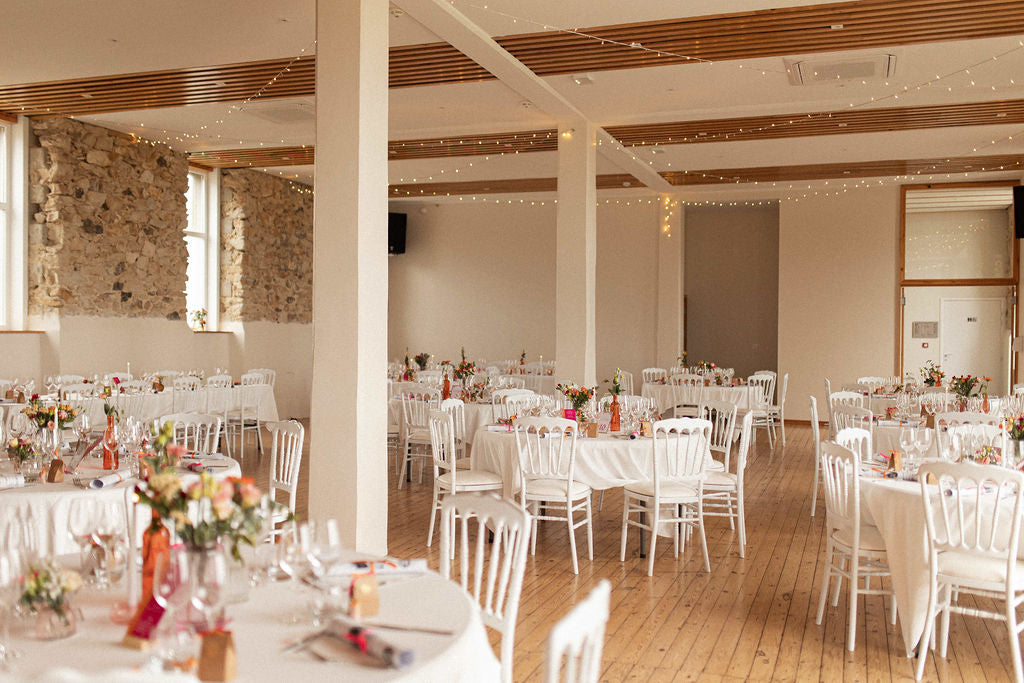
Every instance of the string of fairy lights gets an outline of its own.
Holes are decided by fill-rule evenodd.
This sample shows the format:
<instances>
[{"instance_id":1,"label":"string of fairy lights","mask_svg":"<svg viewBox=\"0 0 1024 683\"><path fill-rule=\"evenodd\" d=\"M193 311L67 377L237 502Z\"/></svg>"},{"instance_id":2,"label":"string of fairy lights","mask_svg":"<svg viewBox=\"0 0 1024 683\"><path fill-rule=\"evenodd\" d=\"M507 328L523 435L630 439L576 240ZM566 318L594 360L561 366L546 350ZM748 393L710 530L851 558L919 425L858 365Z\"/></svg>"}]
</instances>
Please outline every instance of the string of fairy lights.
<instances>
[{"instance_id":1,"label":"string of fairy lights","mask_svg":"<svg viewBox=\"0 0 1024 683\"><path fill-rule=\"evenodd\" d=\"M217 126L224 126L231 116L259 98L298 62L314 51L317 44L315 40L306 46L276 74L245 99L230 104L225 114L209 123L202 125L193 133L152 128L154 139L131 133L136 142L152 145L163 144L174 150L174 144L185 144L207 137L212 139L237 141L238 145L267 146L267 140L250 140L216 132ZM1024 51L1024 40L1018 40L1017 45L986 58L927 80L903 86L887 94L849 103L847 110L867 107L888 101L898 101L901 96L942 84L950 93L953 88L950 79L961 75L970 77L967 88L988 88L995 92L997 85L979 85L974 72L1011 55ZM632 149L651 150L660 146L694 142L727 141L741 134L745 136L789 125L797 125L815 118L830 118L833 112L813 112L762 126L696 136L667 137L665 141L641 141L628 147L620 146L635 161L656 169L655 161L638 156ZM697 63L713 64L722 62L645 46L637 42L624 42L589 34L574 28L561 27L500 11L485 5L459 0L460 4L504 17L515 23L521 22L599 42ZM495 198L484 195L454 195L450 192L396 188L388 197L413 199L446 198L462 202L483 202L508 205L541 206L557 203L555 199ZM399 184L413 185L449 179L497 159L520 154L519 148L477 156L453 168L444 168L398 179ZM808 183L806 189L797 188L794 183L789 183L779 200L794 200L841 195L850 191L886 184L884 177L843 182L827 189ZM715 185L732 184L749 184L779 190L780 181L763 182L738 176L725 177L703 171L681 170L676 173L695 174L718 181ZM683 202L687 206L761 206L774 200L711 200ZM1009 142L1024 134L1022 130L1008 135L972 145L971 153ZM512 139L523 138L527 145L549 140L558 134L551 132L540 132L522 136L516 135ZM1023 161L990 168L971 169L973 173L1013 170L1024 166ZM290 189L298 194L313 195L315 190L308 185L285 179ZM604 204L656 203L658 199L608 199ZM467 144L464 139L440 137L436 144L447 146ZM913 174L892 176L894 182L922 176L926 173L920 170ZM736 60L727 60L737 68L751 70L749 65ZM757 67L762 76L785 71ZM930 178L943 173L937 164L932 166ZM944 173L946 178L959 177L960 173ZM1007 87L1016 86L1015 80L1011 78ZM138 128L145 128L144 122L139 122ZM680 191L692 186L682 185ZM672 170L670 161L665 164Z\"/></svg>"}]
</instances>

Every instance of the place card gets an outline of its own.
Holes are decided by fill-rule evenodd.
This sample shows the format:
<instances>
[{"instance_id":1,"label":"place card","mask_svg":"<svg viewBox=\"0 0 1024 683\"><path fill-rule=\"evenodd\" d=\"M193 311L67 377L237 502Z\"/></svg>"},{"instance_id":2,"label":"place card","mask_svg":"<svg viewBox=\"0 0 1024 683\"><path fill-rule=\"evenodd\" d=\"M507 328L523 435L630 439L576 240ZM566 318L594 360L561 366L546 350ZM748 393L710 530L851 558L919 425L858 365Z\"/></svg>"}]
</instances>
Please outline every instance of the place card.
<instances>
[{"instance_id":1,"label":"place card","mask_svg":"<svg viewBox=\"0 0 1024 683\"><path fill-rule=\"evenodd\" d=\"M198 678L203 681L231 681L237 676L237 657L232 632L228 631L215 631L203 635L198 668Z\"/></svg>"},{"instance_id":2,"label":"place card","mask_svg":"<svg viewBox=\"0 0 1024 683\"><path fill-rule=\"evenodd\" d=\"M373 574L354 577L350 585L349 594L349 615L352 619L359 620L379 614L380 605L377 575Z\"/></svg>"}]
</instances>

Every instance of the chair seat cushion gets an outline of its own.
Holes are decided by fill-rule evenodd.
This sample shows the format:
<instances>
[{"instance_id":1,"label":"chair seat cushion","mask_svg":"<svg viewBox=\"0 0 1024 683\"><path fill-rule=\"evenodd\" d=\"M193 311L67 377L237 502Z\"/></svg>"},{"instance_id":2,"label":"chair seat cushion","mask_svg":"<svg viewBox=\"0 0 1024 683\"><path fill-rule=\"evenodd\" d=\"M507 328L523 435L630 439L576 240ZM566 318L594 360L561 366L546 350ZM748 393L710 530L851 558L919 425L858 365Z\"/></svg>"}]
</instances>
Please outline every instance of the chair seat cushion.
<instances>
[{"instance_id":1,"label":"chair seat cushion","mask_svg":"<svg viewBox=\"0 0 1024 683\"><path fill-rule=\"evenodd\" d=\"M502 478L498 475L494 473L481 470L464 469L466 470L458 470L455 478L456 484L459 489L470 487L491 488L500 488L502 485ZM450 489L452 478L451 472L447 472L438 477L437 481L440 486Z\"/></svg>"},{"instance_id":2,"label":"chair seat cushion","mask_svg":"<svg viewBox=\"0 0 1024 683\"><path fill-rule=\"evenodd\" d=\"M875 551L883 551L886 549L884 541L877 527L873 525L862 524L860 531L859 546L860 550ZM852 546L853 539L846 529L839 529L833 532L833 538L840 543L846 546Z\"/></svg>"},{"instance_id":3,"label":"chair seat cushion","mask_svg":"<svg viewBox=\"0 0 1024 683\"><path fill-rule=\"evenodd\" d=\"M409 432L408 437L409 441L424 442L430 442L430 434L428 429L414 429Z\"/></svg>"},{"instance_id":4,"label":"chair seat cushion","mask_svg":"<svg viewBox=\"0 0 1024 683\"><path fill-rule=\"evenodd\" d=\"M722 471L709 471L706 473L705 486L706 491L709 487L730 488L735 488L737 484L737 475L735 474Z\"/></svg>"},{"instance_id":5,"label":"chair seat cushion","mask_svg":"<svg viewBox=\"0 0 1024 683\"><path fill-rule=\"evenodd\" d=\"M709 458L706 462L705 467L705 472L724 472L725 468L724 463L720 461L714 460L713 458Z\"/></svg>"},{"instance_id":6,"label":"chair seat cushion","mask_svg":"<svg viewBox=\"0 0 1024 683\"><path fill-rule=\"evenodd\" d=\"M553 499L564 499L566 496L566 481L557 479L538 479L529 481L526 486L526 495L532 497L540 497L547 496ZM590 486L578 481L572 481L571 499L575 500L584 497L590 494L591 490Z\"/></svg>"},{"instance_id":7,"label":"chair seat cushion","mask_svg":"<svg viewBox=\"0 0 1024 683\"><path fill-rule=\"evenodd\" d=\"M676 482L662 482L660 488L660 495L662 499L689 499L696 500L698 494L696 486L690 483ZM654 497L654 481L633 482L624 487L626 492L649 497Z\"/></svg>"},{"instance_id":8,"label":"chair seat cushion","mask_svg":"<svg viewBox=\"0 0 1024 683\"><path fill-rule=\"evenodd\" d=\"M987 557L972 553L956 551L943 551L938 554L938 568L940 574L968 579L965 583L975 585L979 582L989 582L999 584L1004 584L1006 580L1006 560L995 557ZM1014 575L1015 589L1020 590L1024 589L1024 562L1017 561Z\"/></svg>"},{"instance_id":9,"label":"chair seat cushion","mask_svg":"<svg viewBox=\"0 0 1024 683\"><path fill-rule=\"evenodd\" d=\"M471 467L471 458L467 457L456 459L455 463L458 470L469 470Z\"/></svg>"}]
</instances>

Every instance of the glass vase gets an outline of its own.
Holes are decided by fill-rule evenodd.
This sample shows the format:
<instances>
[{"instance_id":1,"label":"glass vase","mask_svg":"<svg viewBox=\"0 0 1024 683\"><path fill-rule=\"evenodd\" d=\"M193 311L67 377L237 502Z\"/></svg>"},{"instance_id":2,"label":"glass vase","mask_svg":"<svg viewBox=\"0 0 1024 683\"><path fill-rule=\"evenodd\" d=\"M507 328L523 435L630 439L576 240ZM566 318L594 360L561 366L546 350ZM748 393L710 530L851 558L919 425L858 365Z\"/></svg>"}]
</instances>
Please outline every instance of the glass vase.
<instances>
[{"instance_id":1,"label":"glass vase","mask_svg":"<svg viewBox=\"0 0 1024 683\"><path fill-rule=\"evenodd\" d=\"M63 614L59 614L50 607L40 608L36 613L34 630L36 638L43 640L55 640L69 637L77 631L77 618L74 608L65 600L63 607Z\"/></svg>"}]
</instances>

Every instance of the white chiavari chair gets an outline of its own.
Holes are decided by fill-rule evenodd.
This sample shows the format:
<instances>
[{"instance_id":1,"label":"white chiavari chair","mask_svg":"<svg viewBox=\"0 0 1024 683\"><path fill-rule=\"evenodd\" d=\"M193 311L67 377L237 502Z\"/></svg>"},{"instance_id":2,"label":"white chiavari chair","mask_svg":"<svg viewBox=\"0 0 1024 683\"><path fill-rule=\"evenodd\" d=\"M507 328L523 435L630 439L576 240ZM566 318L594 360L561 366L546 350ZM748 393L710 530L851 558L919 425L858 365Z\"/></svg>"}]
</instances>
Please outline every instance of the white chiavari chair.
<instances>
[{"instance_id":1,"label":"white chiavari chair","mask_svg":"<svg viewBox=\"0 0 1024 683\"><path fill-rule=\"evenodd\" d=\"M160 417L160 423L173 422L175 430L174 442L195 452L197 456L214 454L221 428L221 419L218 415L195 413L177 413Z\"/></svg>"},{"instance_id":2,"label":"white chiavari chair","mask_svg":"<svg viewBox=\"0 0 1024 683\"><path fill-rule=\"evenodd\" d=\"M813 396L809 396L810 406L810 418L812 433L812 442L814 450L814 480L812 498L811 517L815 516L816 510L816 504L820 483L820 470L821 440L819 418L817 406L817 399Z\"/></svg>"},{"instance_id":3,"label":"white chiavari chair","mask_svg":"<svg viewBox=\"0 0 1024 683\"><path fill-rule=\"evenodd\" d=\"M659 368L651 367L642 369L642 379L643 383L661 383L663 384L667 382L668 374L664 368Z\"/></svg>"},{"instance_id":4,"label":"white chiavari chair","mask_svg":"<svg viewBox=\"0 0 1024 683\"><path fill-rule=\"evenodd\" d=\"M606 624L608 620L611 588L608 579L602 579L594 590L582 601L574 606L550 631L545 649L545 683L596 683L600 679L603 644ZM561 676L564 665L565 676Z\"/></svg>"},{"instance_id":5,"label":"white chiavari chair","mask_svg":"<svg viewBox=\"0 0 1024 683\"><path fill-rule=\"evenodd\" d=\"M400 454L402 462L399 472L399 489L403 487L413 459L420 463L419 480L422 481L424 461L431 459L430 446L429 414L431 410L440 409L441 395L440 390L421 386L419 390L402 393L402 443Z\"/></svg>"},{"instance_id":6,"label":"white chiavari chair","mask_svg":"<svg viewBox=\"0 0 1024 683\"><path fill-rule=\"evenodd\" d=\"M668 380L673 389L673 417L697 417L704 394L704 379L700 374L685 373L673 375Z\"/></svg>"},{"instance_id":7,"label":"white chiavari chair","mask_svg":"<svg viewBox=\"0 0 1024 683\"><path fill-rule=\"evenodd\" d=\"M266 379L266 383L273 387L276 385L276 370L268 368L256 368L248 371L248 374L262 374Z\"/></svg>"},{"instance_id":8,"label":"white chiavari chair","mask_svg":"<svg viewBox=\"0 0 1024 683\"><path fill-rule=\"evenodd\" d=\"M515 629L530 532L529 513L513 503L493 495L478 493L461 493L448 496L442 505L440 571L445 579L452 578L452 562L459 547L458 581L480 606L483 623L501 634L500 657L503 683L512 683ZM471 530L475 531L475 551L470 555L469 537ZM493 541L487 548L487 537L493 533Z\"/></svg>"},{"instance_id":9,"label":"white chiavari chair","mask_svg":"<svg viewBox=\"0 0 1024 683\"><path fill-rule=\"evenodd\" d=\"M778 403L774 404L769 407L769 414L772 421L778 423L780 430L780 437L781 443L784 447L786 443L785 421L784 418L785 404L788 387L789 372L783 374L781 385L778 394Z\"/></svg>"},{"instance_id":10,"label":"white chiavari chair","mask_svg":"<svg viewBox=\"0 0 1024 683\"><path fill-rule=\"evenodd\" d=\"M63 374L55 377L54 381L58 386L63 387L64 385L79 384L83 383L86 379L85 376L77 374Z\"/></svg>"},{"instance_id":11,"label":"white chiavari chair","mask_svg":"<svg viewBox=\"0 0 1024 683\"><path fill-rule=\"evenodd\" d=\"M860 460L852 451L834 442L826 441L821 444L821 454L827 515L828 537L826 556L827 567L823 577L816 622L819 626L822 622L830 583L834 576L836 584L831 605L837 606L843 578L848 579L850 592L847 631L847 649L852 652L855 648L858 595L892 595L891 589L869 587L871 578L879 579L889 574L884 541L877 527L864 523L861 519L860 490ZM895 624L895 603L892 604L892 617Z\"/></svg>"},{"instance_id":12,"label":"white chiavari chair","mask_svg":"<svg viewBox=\"0 0 1024 683\"><path fill-rule=\"evenodd\" d=\"M591 487L575 479L578 427L574 421L561 418L543 417L527 417L517 420L514 431L518 455L521 486L519 493L522 506L531 511L534 537L530 552L535 555L537 522L542 521L563 521L568 525L573 572L579 574L574 530L586 525L588 544L588 558L593 560L593 541ZM578 512L584 513L584 519L578 522L574 518Z\"/></svg>"},{"instance_id":13,"label":"white chiavari chair","mask_svg":"<svg viewBox=\"0 0 1024 683\"><path fill-rule=\"evenodd\" d=\"M709 445L712 456L716 453L722 454L721 461L722 469L727 473L730 469L730 457L735 434L737 411L736 404L726 401L707 400L699 407L697 418L708 420L712 423L711 439Z\"/></svg>"},{"instance_id":14,"label":"white chiavari chair","mask_svg":"<svg viewBox=\"0 0 1024 683\"><path fill-rule=\"evenodd\" d=\"M657 532L664 523L672 526L676 558L685 539L683 527L699 530L704 558L705 571L711 573L704 526L703 503L703 491L712 425L709 421L690 418L677 418L654 422L651 455L652 479L628 484L624 488L624 501L620 556L620 561L625 561L628 526L635 526L650 532L648 555L648 576L653 576ZM665 515L662 504L668 505L679 513Z\"/></svg>"},{"instance_id":15,"label":"white chiavari chair","mask_svg":"<svg viewBox=\"0 0 1024 683\"><path fill-rule=\"evenodd\" d=\"M246 433L255 434L258 452L262 454L263 450L261 422L258 415L259 404L263 387L267 386L266 376L258 373L246 373L241 376L239 386L231 389L232 407L227 412L227 422L225 428L225 434L232 439L237 435L240 443L240 454L244 458L246 439Z\"/></svg>"},{"instance_id":16,"label":"white chiavari chair","mask_svg":"<svg viewBox=\"0 0 1024 683\"><path fill-rule=\"evenodd\" d=\"M753 429L764 428L768 434L770 447L774 448L774 422L771 410L774 401L775 379L774 373L770 374L755 374L747 378L750 406L749 410L753 413ZM756 430L752 437L756 439Z\"/></svg>"},{"instance_id":17,"label":"white chiavari chair","mask_svg":"<svg viewBox=\"0 0 1024 683\"><path fill-rule=\"evenodd\" d=\"M277 491L284 491L287 495L287 511L277 511L271 517L272 537L282 532L277 525L285 522L296 510L296 499L304 440L304 427L294 419L289 421L267 422L266 426L272 443L268 494L271 500L277 502Z\"/></svg>"},{"instance_id":18,"label":"white chiavari chair","mask_svg":"<svg viewBox=\"0 0 1024 683\"><path fill-rule=\"evenodd\" d=\"M465 403L460 399L450 398L441 401L439 409L453 418L455 446L456 451L455 460L456 467L460 469L469 469L470 459L466 456L467 448L467 439L465 413Z\"/></svg>"},{"instance_id":19,"label":"white chiavari chair","mask_svg":"<svg viewBox=\"0 0 1024 683\"><path fill-rule=\"evenodd\" d=\"M951 613L1002 621L1006 624L1015 679L1019 683L1023 680L1019 635L1024 626L1018 622L1017 609L1024 600L1024 565L1017 556L1024 504L1024 475L1012 470L969 463L924 463L918 471L929 547L929 600L915 673L918 680L922 677L927 651L938 615L942 614L938 656L945 659ZM960 596L964 594L986 599L969 605L960 603ZM1001 608L997 611L987 608L991 600Z\"/></svg>"},{"instance_id":20,"label":"white chiavari chair","mask_svg":"<svg viewBox=\"0 0 1024 683\"><path fill-rule=\"evenodd\" d=\"M196 412L205 408L205 397L199 391L201 384L198 378L189 376L174 378L172 385L172 411L176 413Z\"/></svg>"},{"instance_id":21,"label":"white chiavari chair","mask_svg":"<svg viewBox=\"0 0 1024 683\"><path fill-rule=\"evenodd\" d=\"M432 546L432 541L437 513L441 510L441 504L448 496L462 492L501 491L503 485L501 476L494 473L480 470L462 469L457 468L458 452L456 442L456 429L452 414L437 410L432 410L429 416L429 425L434 475L433 486L433 497L427 543L428 547Z\"/></svg>"},{"instance_id":22,"label":"white chiavari chair","mask_svg":"<svg viewBox=\"0 0 1024 683\"><path fill-rule=\"evenodd\" d=\"M533 391L525 389L506 389L497 389L492 394L492 422L496 423L500 419L507 419L512 414L516 414L523 400L527 400L534 395Z\"/></svg>"},{"instance_id":23,"label":"white chiavari chair","mask_svg":"<svg viewBox=\"0 0 1024 683\"><path fill-rule=\"evenodd\" d=\"M739 553L741 558L745 557L746 534L744 500L744 475L752 429L753 415L749 412L744 415L740 429L740 436L736 460L736 472L732 473L727 470L721 471L707 471L704 486L704 516L725 516L729 518L731 529L738 525L739 535Z\"/></svg>"},{"instance_id":24,"label":"white chiavari chair","mask_svg":"<svg viewBox=\"0 0 1024 683\"><path fill-rule=\"evenodd\" d=\"M873 437L872 432L867 429L859 427L845 427L838 430L836 435L835 442L854 453L862 464L868 464L873 453Z\"/></svg>"},{"instance_id":25,"label":"white chiavari chair","mask_svg":"<svg viewBox=\"0 0 1024 683\"><path fill-rule=\"evenodd\" d=\"M624 370L619 370L620 380L620 384L623 394L630 395L634 394L634 382L632 373Z\"/></svg>"}]
</instances>

